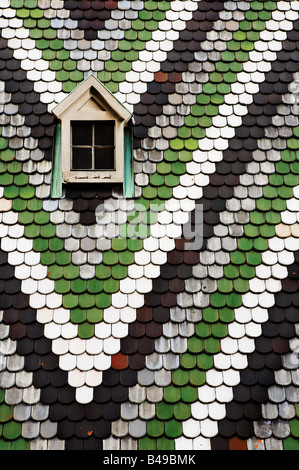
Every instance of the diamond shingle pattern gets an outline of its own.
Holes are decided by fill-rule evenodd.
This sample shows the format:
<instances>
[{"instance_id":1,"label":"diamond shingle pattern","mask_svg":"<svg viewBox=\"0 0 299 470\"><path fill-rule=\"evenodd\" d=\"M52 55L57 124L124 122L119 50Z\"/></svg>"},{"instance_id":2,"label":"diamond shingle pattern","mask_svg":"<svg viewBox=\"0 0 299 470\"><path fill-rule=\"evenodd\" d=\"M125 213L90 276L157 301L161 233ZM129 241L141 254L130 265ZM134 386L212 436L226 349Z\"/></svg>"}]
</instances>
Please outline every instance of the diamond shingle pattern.
<instances>
[{"instance_id":1,"label":"diamond shingle pattern","mask_svg":"<svg viewBox=\"0 0 299 470\"><path fill-rule=\"evenodd\" d=\"M299 124L298 117L299 1L176 1L2 0L0 12L0 441L0 450L299 450L298 351L299 287ZM51 196L56 120L51 110L92 73L133 113L133 160L135 197L124 199L122 184L64 183L60 199ZM200 225L200 244L190 237Z\"/></svg>"}]
</instances>

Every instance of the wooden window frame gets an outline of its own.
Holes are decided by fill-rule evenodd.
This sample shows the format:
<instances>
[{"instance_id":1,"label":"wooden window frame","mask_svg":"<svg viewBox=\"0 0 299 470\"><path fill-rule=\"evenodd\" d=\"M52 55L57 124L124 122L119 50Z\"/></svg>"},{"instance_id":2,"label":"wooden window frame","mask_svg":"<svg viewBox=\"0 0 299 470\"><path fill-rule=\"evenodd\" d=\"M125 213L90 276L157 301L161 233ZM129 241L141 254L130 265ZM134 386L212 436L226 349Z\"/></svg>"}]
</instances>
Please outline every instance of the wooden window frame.
<instances>
[{"instance_id":1,"label":"wooden window frame","mask_svg":"<svg viewBox=\"0 0 299 470\"><path fill-rule=\"evenodd\" d=\"M116 162L115 147L115 121L107 121L109 120L101 121L85 121L79 121L81 123L90 123L92 127L92 140L90 145L78 144L73 145L73 123L77 121L71 121L71 170L74 171L114 171ZM92 167L90 170L82 169L77 170L72 167L74 158L73 148L85 149L91 149L92 163ZM100 145L96 144L96 123L106 123L109 122L113 122L113 145ZM95 169L95 149L104 149L107 148L113 148L113 169Z\"/></svg>"}]
</instances>

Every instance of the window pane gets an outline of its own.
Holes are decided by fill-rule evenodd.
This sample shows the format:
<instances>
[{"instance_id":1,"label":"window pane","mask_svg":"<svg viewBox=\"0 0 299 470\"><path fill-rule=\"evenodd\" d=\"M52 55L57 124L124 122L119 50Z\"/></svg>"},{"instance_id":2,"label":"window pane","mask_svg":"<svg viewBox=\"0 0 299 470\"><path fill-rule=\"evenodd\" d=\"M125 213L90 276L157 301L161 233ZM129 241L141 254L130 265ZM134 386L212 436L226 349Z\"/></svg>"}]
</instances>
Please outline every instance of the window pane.
<instances>
[{"instance_id":1,"label":"window pane","mask_svg":"<svg viewBox=\"0 0 299 470\"><path fill-rule=\"evenodd\" d=\"M75 145L92 145L92 123L90 122L72 122L72 144Z\"/></svg>"},{"instance_id":2,"label":"window pane","mask_svg":"<svg viewBox=\"0 0 299 470\"><path fill-rule=\"evenodd\" d=\"M102 146L113 146L114 144L114 121L104 121L100 122L96 122L95 125L95 145Z\"/></svg>"},{"instance_id":3,"label":"window pane","mask_svg":"<svg viewBox=\"0 0 299 470\"><path fill-rule=\"evenodd\" d=\"M75 170L87 170L92 169L92 149L90 148L73 148L73 154L72 169Z\"/></svg>"},{"instance_id":4,"label":"window pane","mask_svg":"<svg viewBox=\"0 0 299 470\"><path fill-rule=\"evenodd\" d=\"M115 168L114 165L114 148L95 148L95 169L100 170L112 170Z\"/></svg>"}]
</instances>

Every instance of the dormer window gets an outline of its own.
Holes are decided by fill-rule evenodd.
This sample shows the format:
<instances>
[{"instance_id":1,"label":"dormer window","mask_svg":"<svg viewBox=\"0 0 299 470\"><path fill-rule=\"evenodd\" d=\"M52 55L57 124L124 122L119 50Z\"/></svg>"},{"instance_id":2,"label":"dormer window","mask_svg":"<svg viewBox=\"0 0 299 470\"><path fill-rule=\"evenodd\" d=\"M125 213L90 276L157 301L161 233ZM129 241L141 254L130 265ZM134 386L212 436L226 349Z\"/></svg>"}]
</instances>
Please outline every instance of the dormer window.
<instances>
[{"instance_id":1,"label":"dormer window","mask_svg":"<svg viewBox=\"0 0 299 470\"><path fill-rule=\"evenodd\" d=\"M59 104L52 111L59 120L61 128L59 134L61 140L60 147L60 161L56 163L56 168L60 164L63 183L121 183L128 183L124 176L132 174L128 169L129 162L128 155L128 125L132 118L131 114L101 82L92 75L83 82Z\"/></svg>"}]
</instances>

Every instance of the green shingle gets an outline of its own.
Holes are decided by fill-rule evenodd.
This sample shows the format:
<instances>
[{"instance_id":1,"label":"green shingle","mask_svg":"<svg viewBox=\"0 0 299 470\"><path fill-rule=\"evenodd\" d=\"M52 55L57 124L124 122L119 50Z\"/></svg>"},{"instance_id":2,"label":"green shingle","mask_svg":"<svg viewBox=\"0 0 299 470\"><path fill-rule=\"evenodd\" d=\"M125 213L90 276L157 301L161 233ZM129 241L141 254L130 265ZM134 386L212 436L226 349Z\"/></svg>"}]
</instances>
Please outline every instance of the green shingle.
<instances>
[{"instance_id":1,"label":"green shingle","mask_svg":"<svg viewBox=\"0 0 299 470\"><path fill-rule=\"evenodd\" d=\"M252 266L257 266L261 264L262 260L261 254L253 251L246 254L247 263Z\"/></svg>"},{"instance_id":2,"label":"green shingle","mask_svg":"<svg viewBox=\"0 0 299 470\"><path fill-rule=\"evenodd\" d=\"M119 252L119 262L121 265L128 266L132 264L133 264L134 260L134 253L130 251Z\"/></svg>"},{"instance_id":3,"label":"green shingle","mask_svg":"<svg viewBox=\"0 0 299 470\"><path fill-rule=\"evenodd\" d=\"M199 387L205 384L206 380L206 376L204 372L197 369L193 369L189 371L189 382L192 386Z\"/></svg>"},{"instance_id":4,"label":"green shingle","mask_svg":"<svg viewBox=\"0 0 299 470\"><path fill-rule=\"evenodd\" d=\"M284 450L289 451L299 450L299 440L291 437L287 438L288 439L283 440L283 444Z\"/></svg>"},{"instance_id":5,"label":"green shingle","mask_svg":"<svg viewBox=\"0 0 299 470\"><path fill-rule=\"evenodd\" d=\"M49 40L43 38L36 40L36 48L41 50L45 50L49 49L50 45L50 44ZM43 20L39 20L38 23L38 28L42 28L42 24Z\"/></svg>"},{"instance_id":6,"label":"green shingle","mask_svg":"<svg viewBox=\"0 0 299 470\"><path fill-rule=\"evenodd\" d=\"M148 437L145 437L139 440L139 450L149 451L152 450L156 450L157 447L156 440Z\"/></svg>"},{"instance_id":7,"label":"green shingle","mask_svg":"<svg viewBox=\"0 0 299 470\"><path fill-rule=\"evenodd\" d=\"M49 239L49 249L52 251L57 252L63 250L64 246L64 240L60 239L56 237Z\"/></svg>"},{"instance_id":8,"label":"green shingle","mask_svg":"<svg viewBox=\"0 0 299 470\"><path fill-rule=\"evenodd\" d=\"M11 450L11 443L10 441L6 441L2 439L0 439L0 451L6 451Z\"/></svg>"},{"instance_id":9,"label":"green shingle","mask_svg":"<svg viewBox=\"0 0 299 470\"><path fill-rule=\"evenodd\" d=\"M176 139L172 139L169 143L170 147L171 150L178 151L184 149L184 144L183 140L182 140L178 138L174 138Z\"/></svg>"},{"instance_id":10,"label":"green shingle","mask_svg":"<svg viewBox=\"0 0 299 470\"><path fill-rule=\"evenodd\" d=\"M127 270L128 270L127 266L123 265L114 265L116 266L112 266L112 268L111 273L113 278L119 280L123 279L127 277Z\"/></svg>"},{"instance_id":11,"label":"green shingle","mask_svg":"<svg viewBox=\"0 0 299 470\"><path fill-rule=\"evenodd\" d=\"M110 294L118 292L119 288L119 281L115 279L111 278L109 279L104 281L103 286L104 292L107 292L105 293Z\"/></svg>"},{"instance_id":12,"label":"green shingle","mask_svg":"<svg viewBox=\"0 0 299 470\"><path fill-rule=\"evenodd\" d=\"M225 95L229 93L230 93L231 88L229 84L227 83L221 83L217 85L217 89L216 91L218 94Z\"/></svg>"},{"instance_id":13,"label":"green shingle","mask_svg":"<svg viewBox=\"0 0 299 470\"><path fill-rule=\"evenodd\" d=\"M100 264L96 266L96 268L95 273L97 278L100 279L108 279L110 276L111 278L111 271L110 266L107 266Z\"/></svg>"},{"instance_id":14,"label":"green shingle","mask_svg":"<svg viewBox=\"0 0 299 470\"><path fill-rule=\"evenodd\" d=\"M216 338L225 338L228 334L228 329L227 325L219 322L217 323L212 325L212 335Z\"/></svg>"},{"instance_id":15,"label":"green shingle","mask_svg":"<svg viewBox=\"0 0 299 470\"><path fill-rule=\"evenodd\" d=\"M173 384L179 386L186 385L188 382L188 371L180 368L175 370L174 370L172 374L172 380Z\"/></svg>"},{"instance_id":16,"label":"green shingle","mask_svg":"<svg viewBox=\"0 0 299 470\"><path fill-rule=\"evenodd\" d=\"M207 323L213 323L218 321L219 319L219 311L216 309L211 307L207 307L202 310L202 317L204 322Z\"/></svg>"},{"instance_id":17,"label":"green shingle","mask_svg":"<svg viewBox=\"0 0 299 470\"><path fill-rule=\"evenodd\" d=\"M245 18L249 21L254 21L258 19L258 12L250 10L246 12L245 13Z\"/></svg>"},{"instance_id":18,"label":"green shingle","mask_svg":"<svg viewBox=\"0 0 299 470\"><path fill-rule=\"evenodd\" d=\"M255 270L253 266L250 266L246 264L240 266L240 276L244 279L248 279L246 280L252 279L255 275Z\"/></svg>"},{"instance_id":19,"label":"green shingle","mask_svg":"<svg viewBox=\"0 0 299 470\"><path fill-rule=\"evenodd\" d=\"M261 237L267 238L271 238L275 236L275 227L271 225L267 224L264 225L260 227L260 231Z\"/></svg>"},{"instance_id":20,"label":"green shingle","mask_svg":"<svg viewBox=\"0 0 299 470\"><path fill-rule=\"evenodd\" d=\"M206 353L214 355L220 351L220 342L218 339L211 337L212 338L205 339L204 342L204 348L206 352Z\"/></svg>"},{"instance_id":21,"label":"green shingle","mask_svg":"<svg viewBox=\"0 0 299 470\"><path fill-rule=\"evenodd\" d=\"M87 310L87 321L90 323L100 323L103 319L103 310L96 308L92 308Z\"/></svg>"},{"instance_id":22,"label":"green shingle","mask_svg":"<svg viewBox=\"0 0 299 470\"><path fill-rule=\"evenodd\" d=\"M77 307L78 307L78 296L71 293L69 293L63 296L63 307L67 309L73 309Z\"/></svg>"},{"instance_id":23,"label":"green shingle","mask_svg":"<svg viewBox=\"0 0 299 470\"><path fill-rule=\"evenodd\" d=\"M161 437L164 433L164 422L157 419L153 419L153 420L147 422L147 434L151 437L158 438L156 437Z\"/></svg>"},{"instance_id":24,"label":"green shingle","mask_svg":"<svg viewBox=\"0 0 299 470\"><path fill-rule=\"evenodd\" d=\"M23 22L24 26L24 28L26 28L30 30L34 29L37 25L37 20L32 18L25 18Z\"/></svg>"},{"instance_id":25,"label":"green shingle","mask_svg":"<svg viewBox=\"0 0 299 470\"><path fill-rule=\"evenodd\" d=\"M21 438L14 440L11 444L11 450L14 451L26 451L30 450L30 442L22 438Z\"/></svg>"},{"instance_id":26,"label":"green shingle","mask_svg":"<svg viewBox=\"0 0 299 470\"><path fill-rule=\"evenodd\" d=\"M234 311L231 309L226 307L221 309L220 308L219 314L220 320L223 322L228 324L229 323L233 322L235 317L234 315Z\"/></svg>"},{"instance_id":27,"label":"green shingle","mask_svg":"<svg viewBox=\"0 0 299 470\"><path fill-rule=\"evenodd\" d=\"M79 295L78 296L78 304L80 308L86 309L94 307L95 303L95 296L88 293L84 293Z\"/></svg>"},{"instance_id":28,"label":"green shingle","mask_svg":"<svg viewBox=\"0 0 299 470\"><path fill-rule=\"evenodd\" d=\"M75 324L79 324L85 322L87 317L86 311L87 310L75 308L77 309L71 309L70 314L70 318L71 322Z\"/></svg>"},{"instance_id":29,"label":"green shingle","mask_svg":"<svg viewBox=\"0 0 299 470\"><path fill-rule=\"evenodd\" d=\"M181 398L181 393L180 388L173 386L174 385L170 385L164 388L164 398L166 402L170 403L174 403L178 402Z\"/></svg>"},{"instance_id":30,"label":"green shingle","mask_svg":"<svg viewBox=\"0 0 299 470\"><path fill-rule=\"evenodd\" d=\"M188 339L188 350L191 352L189 353L197 354L203 351L203 341L199 338L197 338L194 336Z\"/></svg>"},{"instance_id":31,"label":"green shingle","mask_svg":"<svg viewBox=\"0 0 299 470\"><path fill-rule=\"evenodd\" d=\"M227 306L231 308L237 308L241 307L242 303L242 296L234 292L233 292L226 296L226 298Z\"/></svg>"},{"instance_id":32,"label":"green shingle","mask_svg":"<svg viewBox=\"0 0 299 470\"><path fill-rule=\"evenodd\" d=\"M265 198L272 199L276 198L278 194L277 188L270 186L265 186L267 187L263 187L263 194Z\"/></svg>"},{"instance_id":33,"label":"green shingle","mask_svg":"<svg viewBox=\"0 0 299 470\"><path fill-rule=\"evenodd\" d=\"M208 338L211 334L211 325L207 323L203 322L202 322L195 324L195 331L196 335L200 338Z\"/></svg>"},{"instance_id":34,"label":"green shingle","mask_svg":"<svg viewBox=\"0 0 299 470\"><path fill-rule=\"evenodd\" d=\"M27 202L24 200L18 199L16 199L12 201L12 209L17 212L21 212L25 210L27 206ZM4 191L4 196L5 194L5 189ZM32 219L33 221L33 217L32 215Z\"/></svg>"},{"instance_id":35,"label":"green shingle","mask_svg":"<svg viewBox=\"0 0 299 470\"><path fill-rule=\"evenodd\" d=\"M16 186L12 185L10 186L6 186L4 189L4 197L7 199L13 199L18 198L19 194L19 188Z\"/></svg>"},{"instance_id":36,"label":"green shingle","mask_svg":"<svg viewBox=\"0 0 299 470\"><path fill-rule=\"evenodd\" d=\"M233 282L234 289L239 293L245 293L249 291L249 284L247 280L240 278L239 279L235 279Z\"/></svg>"},{"instance_id":37,"label":"green shingle","mask_svg":"<svg viewBox=\"0 0 299 470\"><path fill-rule=\"evenodd\" d=\"M265 215L262 213L255 210L250 213L250 219L252 224L257 225L262 225L265 221Z\"/></svg>"},{"instance_id":38,"label":"green shingle","mask_svg":"<svg viewBox=\"0 0 299 470\"><path fill-rule=\"evenodd\" d=\"M40 236L40 229L39 225L34 224L30 224L25 226L24 233L25 237L32 239L36 238Z\"/></svg>"},{"instance_id":39,"label":"green shingle","mask_svg":"<svg viewBox=\"0 0 299 470\"><path fill-rule=\"evenodd\" d=\"M13 415L13 411L11 407L6 404L1 404L0 407L0 423L6 423L12 420Z\"/></svg>"},{"instance_id":40,"label":"green shingle","mask_svg":"<svg viewBox=\"0 0 299 470\"><path fill-rule=\"evenodd\" d=\"M152 186L147 186L143 188L143 196L148 199L154 199L156 198L158 193L156 188Z\"/></svg>"},{"instance_id":41,"label":"green shingle","mask_svg":"<svg viewBox=\"0 0 299 470\"><path fill-rule=\"evenodd\" d=\"M24 184L28 183L28 175L21 173L22 169L21 163L15 160L14 160L7 164L7 168L8 172L16 175L15 178L18 176L19 178L21 177L23 178L22 183ZM18 175L18 172L19 173L21 174ZM17 184L16 182L15 184Z\"/></svg>"},{"instance_id":42,"label":"green shingle","mask_svg":"<svg viewBox=\"0 0 299 470\"><path fill-rule=\"evenodd\" d=\"M186 167L185 163L181 161L176 161L178 162L172 163L172 173L175 175L183 175L186 171Z\"/></svg>"},{"instance_id":43,"label":"green shingle","mask_svg":"<svg viewBox=\"0 0 299 470\"><path fill-rule=\"evenodd\" d=\"M49 243L47 239L38 238L34 240L33 245L33 249L36 251L40 252L48 250L48 247Z\"/></svg>"},{"instance_id":44,"label":"green shingle","mask_svg":"<svg viewBox=\"0 0 299 470\"><path fill-rule=\"evenodd\" d=\"M13 182L13 176L14 175L7 173L0 175L0 184L3 186L7 186L12 184Z\"/></svg>"},{"instance_id":45,"label":"green shingle","mask_svg":"<svg viewBox=\"0 0 299 470\"><path fill-rule=\"evenodd\" d=\"M35 188L31 186L27 185L28 186L20 187L20 197L23 199L30 199L34 197L35 193Z\"/></svg>"},{"instance_id":46,"label":"green shingle","mask_svg":"<svg viewBox=\"0 0 299 470\"><path fill-rule=\"evenodd\" d=\"M63 267L61 266L57 266L54 264L48 268L48 277L55 280L57 279L61 279L63 276Z\"/></svg>"},{"instance_id":47,"label":"green shingle","mask_svg":"<svg viewBox=\"0 0 299 470\"><path fill-rule=\"evenodd\" d=\"M247 224L244 228L244 233L246 237L250 238L254 238L259 236L260 232L259 227L251 224ZM242 243L241 239L239 242L238 240L238 244L241 243ZM247 249L246 251L248 251Z\"/></svg>"},{"instance_id":48,"label":"green shingle","mask_svg":"<svg viewBox=\"0 0 299 470\"><path fill-rule=\"evenodd\" d=\"M164 186L158 188L158 197L164 200L169 199L172 197L172 188L171 188Z\"/></svg>"},{"instance_id":49,"label":"green shingle","mask_svg":"<svg viewBox=\"0 0 299 470\"><path fill-rule=\"evenodd\" d=\"M290 427L291 435L296 438L299 438L299 419L293 419L289 421Z\"/></svg>"},{"instance_id":50,"label":"green shingle","mask_svg":"<svg viewBox=\"0 0 299 470\"><path fill-rule=\"evenodd\" d=\"M96 306L101 309L103 309L108 308L111 304L111 296L104 292L97 295L96 296Z\"/></svg>"},{"instance_id":51,"label":"green shingle","mask_svg":"<svg viewBox=\"0 0 299 470\"><path fill-rule=\"evenodd\" d=\"M165 176L165 182L166 186L173 187L178 186L179 182L179 176L171 174Z\"/></svg>"},{"instance_id":52,"label":"green shingle","mask_svg":"<svg viewBox=\"0 0 299 470\"><path fill-rule=\"evenodd\" d=\"M223 278L218 281L218 288L219 292L223 293L227 293L232 291L233 287L233 284L231 280Z\"/></svg>"},{"instance_id":53,"label":"green shingle","mask_svg":"<svg viewBox=\"0 0 299 470\"><path fill-rule=\"evenodd\" d=\"M78 325L78 336L82 339L89 339L93 337L94 335L94 325L91 324L87 322L86 322Z\"/></svg>"},{"instance_id":54,"label":"green shingle","mask_svg":"<svg viewBox=\"0 0 299 470\"><path fill-rule=\"evenodd\" d=\"M70 265L71 261L71 253L64 250L61 251L56 253L56 263L61 266L65 266Z\"/></svg>"},{"instance_id":55,"label":"green shingle","mask_svg":"<svg viewBox=\"0 0 299 470\"><path fill-rule=\"evenodd\" d=\"M87 291L90 293L96 294L102 292L103 288L103 282L95 278L87 281ZM84 285L81 285L81 289L83 286ZM77 281L81 281L81 282L83 281L79 280ZM115 268L114 266L113 268ZM74 282L76 282L75 280Z\"/></svg>"},{"instance_id":56,"label":"green shingle","mask_svg":"<svg viewBox=\"0 0 299 470\"><path fill-rule=\"evenodd\" d=\"M226 304L225 296L222 294L218 292L216 292L212 294L210 298L210 302L211 306L216 308L220 307L224 307Z\"/></svg>"},{"instance_id":57,"label":"green shingle","mask_svg":"<svg viewBox=\"0 0 299 470\"><path fill-rule=\"evenodd\" d=\"M172 420L166 421L165 424L165 434L168 438L172 438L174 439L180 437L182 434L182 423L173 419Z\"/></svg>"},{"instance_id":58,"label":"green shingle","mask_svg":"<svg viewBox=\"0 0 299 470\"><path fill-rule=\"evenodd\" d=\"M181 355L180 360L181 366L186 369L191 369L195 367L196 367L196 356L188 353L185 353Z\"/></svg>"},{"instance_id":59,"label":"green shingle","mask_svg":"<svg viewBox=\"0 0 299 470\"><path fill-rule=\"evenodd\" d=\"M49 65L50 70L57 71L55 72L62 70L63 68L63 62L59 60L52 60Z\"/></svg>"},{"instance_id":60,"label":"green shingle","mask_svg":"<svg viewBox=\"0 0 299 470\"><path fill-rule=\"evenodd\" d=\"M228 279L235 279L239 277L239 267L234 265L226 265L228 266L224 266L224 277Z\"/></svg>"},{"instance_id":61,"label":"green shingle","mask_svg":"<svg viewBox=\"0 0 299 470\"><path fill-rule=\"evenodd\" d=\"M109 250L109 251L103 253L103 264L110 266L114 265L118 263L118 257L119 257L118 253L112 252L114 251Z\"/></svg>"},{"instance_id":62,"label":"green shingle","mask_svg":"<svg viewBox=\"0 0 299 470\"><path fill-rule=\"evenodd\" d=\"M34 199L30 199L27 204L28 210L34 212L41 211L43 206L43 201L35 198Z\"/></svg>"},{"instance_id":63,"label":"green shingle","mask_svg":"<svg viewBox=\"0 0 299 470\"><path fill-rule=\"evenodd\" d=\"M175 449L175 444L174 440L168 438L164 436L157 439L157 450L166 451L176 450Z\"/></svg>"},{"instance_id":64,"label":"green shingle","mask_svg":"<svg viewBox=\"0 0 299 470\"><path fill-rule=\"evenodd\" d=\"M197 367L201 370L208 370L212 368L213 366L213 357L209 355L202 353L197 356Z\"/></svg>"},{"instance_id":65,"label":"green shingle","mask_svg":"<svg viewBox=\"0 0 299 470\"><path fill-rule=\"evenodd\" d=\"M287 207L286 201L281 199L278 197L275 199L273 199L272 204L272 208L274 211L281 212L285 211Z\"/></svg>"},{"instance_id":66,"label":"green shingle","mask_svg":"<svg viewBox=\"0 0 299 470\"><path fill-rule=\"evenodd\" d=\"M136 252L142 250L143 246L143 244L142 240L135 238L137 239L128 239L128 249L133 252ZM122 268L124 268L123 266Z\"/></svg>"},{"instance_id":67,"label":"green shingle","mask_svg":"<svg viewBox=\"0 0 299 470\"><path fill-rule=\"evenodd\" d=\"M261 199L257 199L256 204L256 209L260 211L265 212L269 211L271 208L271 201L267 199L263 198L259 198Z\"/></svg>"},{"instance_id":68,"label":"green shingle","mask_svg":"<svg viewBox=\"0 0 299 470\"><path fill-rule=\"evenodd\" d=\"M173 405L172 405L163 401L156 403L156 415L158 419L163 420L168 420L172 418L173 416Z\"/></svg>"},{"instance_id":69,"label":"green shingle","mask_svg":"<svg viewBox=\"0 0 299 470\"><path fill-rule=\"evenodd\" d=\"M164 176L157 173L150 175L150 184L153 186L162 186L164 184L165 180ZM146 197L145 193L144 196L145 197Z\"/></svg>"},{"instance_id":70,"label":"green shingle","mask_svg":"<svg viewBox=\"0 0 299 470\"><path fill-rule=\"evenodd\" d=\"M261 237L257 237L253 242L254 249L258 251L266 251L268 248L268 243L266 239Z\"/></svg>"},{"instance_id":71,"label":"green shingle","mask_svg":"<svg viewBox=\"0 0 299 470\"><path fill-rule=\"evenodd\" d=\"M183 421L189 419L191 416L191 408L190 404L181 402L174 404L174 410L173 408L174 414L174 418L178 420Z\"/></svg>"},{"instance_id":72,"label":"green shingle","mask_svg":"<svg viewBox=\"0 0 299 470\"><path fill-rule=\"evenodd\" d=\"M127 249L127 240L122 238L116 238L112 240L112 245L111 247L113 251L123 251Z\"/></svg>"},{"instance_id":73,"label":"green shingle","mask_svg":"<svg viewBox=\"0 0 299 470\"><path fill-rule=\"evenodd\" d=\"M12 440L19 438L21 434L22 424L15 421L11 421L9 422L4 424L3 429L3 436L5 439Z\"/></svg>"},{"instance_id":74,"label":"green shingle","mask_svg":"<svg viewBox=\"0 0 299 470\"><path fill-rule=\"evenodd\" d=\"M198 398L198 392L197 387L193 387L189 385L182 387L181 394L181 395L183 402L188 403L194 403Z\"/></svg>"},{"instance_id":75,"label":"green shingle","mask_svg":"<svg viewBox=\"0 0 299 470\"><path fill-rule=\"evenodd\" d=\"M11 0L10 4L11 8L15 8L18 9L23 7L24 5L24 0Z\"/></svg>"},{"instance_id":76,"label":"green shingle","mask_svg":"<svg viewBox=\"0 0 299 470\"><path fill-rule=\"evenodd\" d=\"M68 294L66 293L70 292L70 281L64 279L60 279L56 281L55 286L55 291L60 294Z\"/></svg>"},{"instance_id":77,"label":"green shingle","mask_svg":"<svg viewBox=\"0 0 299 470\"><path fill-rule=\"evenodd\" d=\"M282 186L278 188L278 196L282 199L288 199L292 198L293 194L293 189L290 187L284 186Z\"/></svg>"},{"instance_id":78,"label":"green shingle","mask_svg":"<svg viewBox=\"0 0 299 470\"><path fill-rule=\"evenodd\" d=\"M65 278L68 279L74 279L78 278L79 274L79 266L78 266L70 264L68 265L63 267L63 273ZM58 269L60 268L58 267L57 267Z\"/></svg>"}]
</instances>

